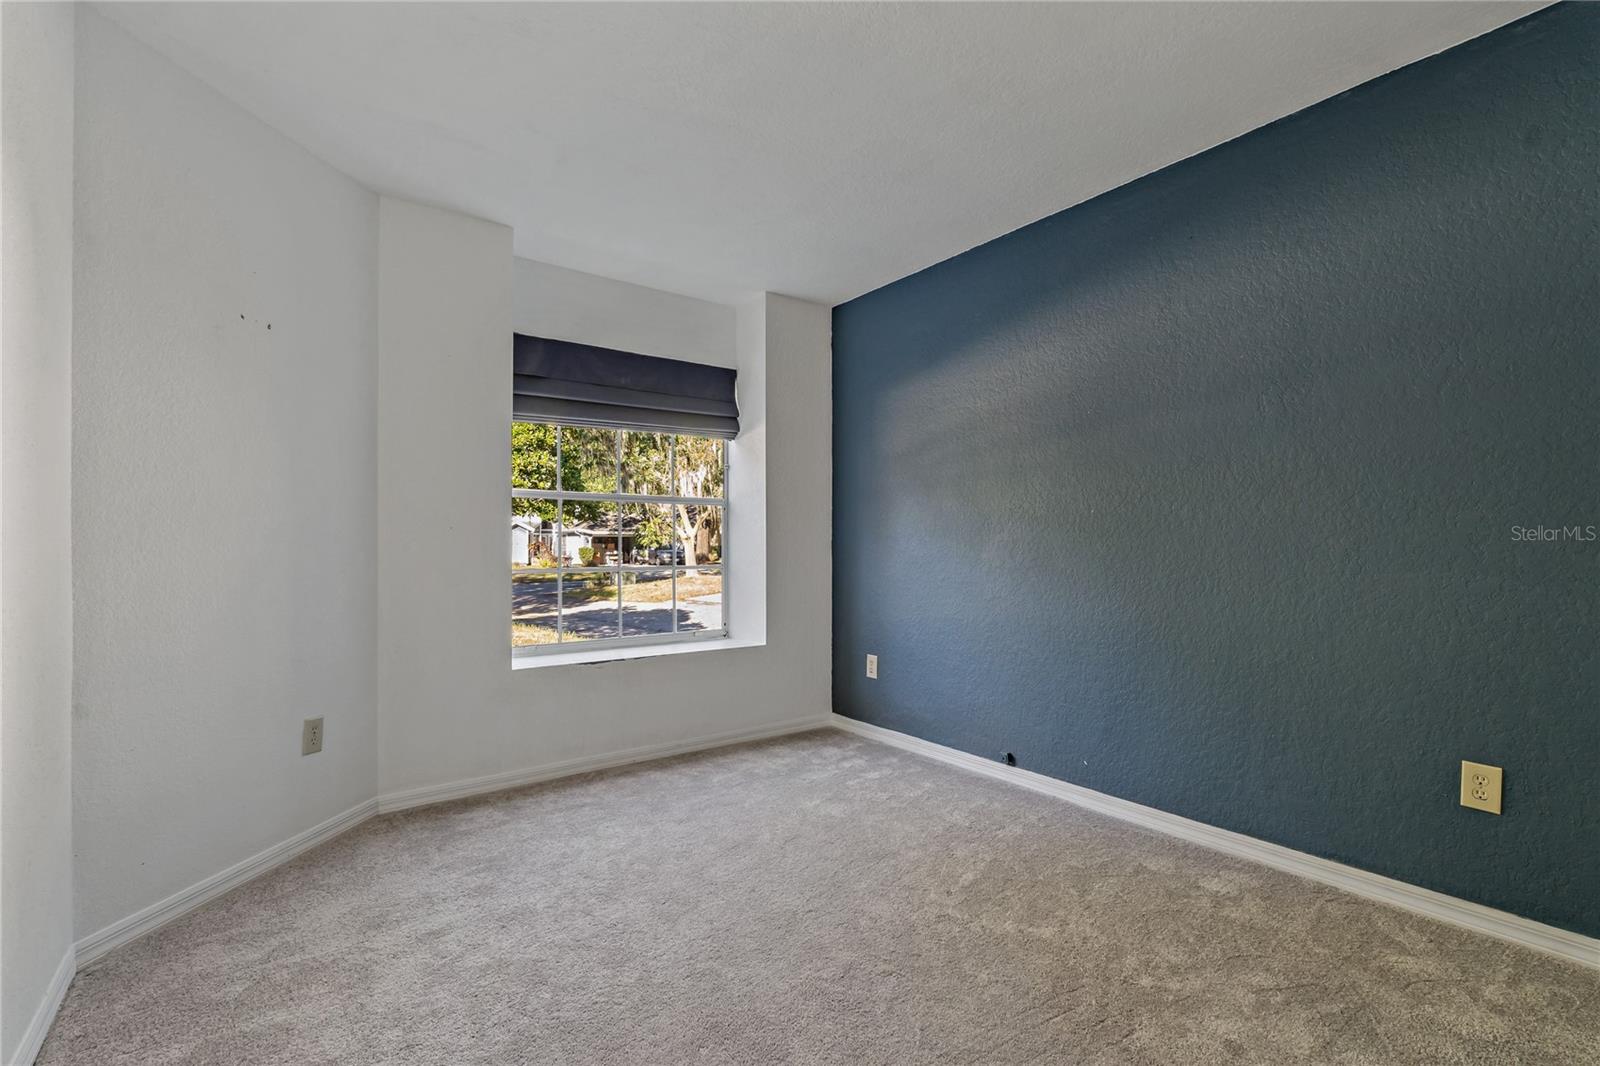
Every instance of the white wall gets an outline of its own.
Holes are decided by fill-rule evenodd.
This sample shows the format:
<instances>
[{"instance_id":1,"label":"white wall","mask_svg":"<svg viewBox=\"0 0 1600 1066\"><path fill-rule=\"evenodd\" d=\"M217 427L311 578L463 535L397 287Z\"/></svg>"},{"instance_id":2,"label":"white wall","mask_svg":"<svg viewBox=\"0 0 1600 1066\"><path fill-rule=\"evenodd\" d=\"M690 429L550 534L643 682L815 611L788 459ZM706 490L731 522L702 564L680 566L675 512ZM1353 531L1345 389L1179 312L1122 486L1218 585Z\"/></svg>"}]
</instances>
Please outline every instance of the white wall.
<instances>
[{"instance_id":1,"label":"white wall","mask_svg":"<svg viewBox=\"0 0 1600 1066\"><path fill-rule=\"evenodd\" d=\"M70 427L74 13L68 5L9 3L0 6L0 140L0 412L0 1060L9 1063L32 1055L22 1044L38 1011L48 1021L50 981L70 954L72 944L70 779L72 620L70 497Z\"/></svg>"},{"instance_id":2,"label":"white wall","mask_svg":"<svg viewBox=\"0 0 1600 1066\"><path fill-rule=\"evenodd\" d=\"M737 366L734 307L636 285L518 257L513 263L513 326L515 332L721 366Z\"/></svg>"},{"instance_id":3,"label":"white wall","mask_svg":"<svg viewBox=\"0 0 1600 1066\"><path fill-rule=\"evenodd\" d=\"M73 791L78 939L365 800L375 793L376 519L376 198L86 8L78 23L75 338L73 377L73 584L76 614ZM301 719L325 716L325 752L299 755Z\"/></svg>"},{"instance_id":4,"label":"white wall","mask_svg":"<svg viewBox=\"0 0 1600 1066\"><path fill-rule=\"evenodd\" d=\"M490 653L501 649L500 615L509 613L509 586L504 592L505 612L485 601L487 574L504 574L510 492L497 492L496 475L509 468L509 448L498 428L509 418L511 231L503 226L386 197L381 200L378 257L380 342L378 373L378 517L386 533L378 544L379 655L379 789L401 776L448 779L494 748L497 737L480 733L480 723L492 723L491 682L505 664Z\"/></svg>"},{"instance_id":5,"label":"white wall","mask_svg":"<svg viewBox=\"0 0 1600 1066\"><path fill-rule=\"evenodd\" d=\"M506 227L372 194L320 162L86 8L76 14L75 138L40 158L58 198L54 258L33 279L58 275L57 321L27 325L58 346L46 380L29 387L61 465L70 451L71 520L34 545L57 551L55 597L58 656L71 655L72 725L55 761L34 760L38 776L64 789L70 738L74 920L66 920L62 885L50 892L58 913L38 943L81 940L375 795L825 717L829 702L829 308L766 295L738 309L513 259ZM513 330L738 367L745 431L733 447L732 641L711 650L595 665L511 669L506 544L510 356ZM67 876L65 805L54 804L57 825L34 835L56 846L57 881ZM299 756L300 719L326 717L326 751ZM66 435L66 302L71 299L70 436ZM8 160L7 260L14 246ZM39 490L63 506L64 481ZM27 903L28 923L49 912Z\"/></svg>"},{"instance_id":6,"label":"white wall","mask_svg":"<svg viewBox=\"0 0 1600 1066\"><path fill-rule=\"evenodd\" d=\"M384 529L404 531L380 545L380 791L389 794L576 759L827 715L830 698L830 559L829 308L770 296L745 312L511 258L511 231L478 220L385 198L380 241L380 518ZM740 452L759 439L767 502L765 633L750 630L751 613L733 604L734 637L765 643L606 663L513 670L508 645L510 587L504 559L509 504L510 335L512 331L739 365L741 408L753 430L738 443L732 470L751 472ZM759 559L763 545L733 541L730 528L730 558Z\"/></svg>"},{"instance_id":7,"label":"white wall","mask_svg":"<svg viewBox=\"0 0 1600 1066\"><path fill-rule=\"evenodd\" d=\"M765 668L773 673L756 675L746 693L795 686L797 704L827 715L832 711L832 456L831 307L769 293L764 299L765 383L764 425L760 437L768 472L765 495L766 637L772 656Z\"/></svg>"}]
</instances>

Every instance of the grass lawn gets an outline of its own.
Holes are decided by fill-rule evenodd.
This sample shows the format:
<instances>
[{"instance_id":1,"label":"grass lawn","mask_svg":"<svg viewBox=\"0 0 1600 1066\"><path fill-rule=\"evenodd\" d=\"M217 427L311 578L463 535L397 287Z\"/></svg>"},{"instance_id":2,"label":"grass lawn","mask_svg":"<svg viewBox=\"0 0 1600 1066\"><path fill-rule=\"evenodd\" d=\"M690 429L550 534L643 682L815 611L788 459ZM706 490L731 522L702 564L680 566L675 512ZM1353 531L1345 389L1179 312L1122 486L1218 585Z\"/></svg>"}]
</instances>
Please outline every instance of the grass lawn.
<instances>
[{"instance_id":1,"label":"grass lawn","mask_svg":"<svg viewBox=\"0 0 1600 1066\"><path fill-rule=\"evenodd\" d=\"M701 596L720 594L722 587L722 578L719 572L710 574L681 574L677 582L677 592L680 600ZM672 596L672 581L659 579L627 586L624 603L668 603Z\"/></svg>"},{"instance_id":2,"label":"grass lawn","mask_svg":"<svg viewBox=\"0 0 1600 1066\"><path fill-rule=\"evenodd\" d=\"M554 624L529 623L512 623L512 647L523 647L556 644L558 635ZM569 643L588 639L580 636L569 635L564 643Z\"/></svg>"}]
</instances>

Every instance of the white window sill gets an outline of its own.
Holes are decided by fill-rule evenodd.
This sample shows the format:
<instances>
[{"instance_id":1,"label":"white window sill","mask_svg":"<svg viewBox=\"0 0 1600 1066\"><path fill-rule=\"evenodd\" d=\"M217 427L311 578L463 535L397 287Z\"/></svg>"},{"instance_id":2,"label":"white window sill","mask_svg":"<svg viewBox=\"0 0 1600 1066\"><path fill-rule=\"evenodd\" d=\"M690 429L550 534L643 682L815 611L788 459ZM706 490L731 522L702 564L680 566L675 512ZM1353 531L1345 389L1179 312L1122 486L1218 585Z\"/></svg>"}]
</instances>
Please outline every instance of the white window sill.
<instances>
[{"instance_id":1,"label":"white window sill","mask_svg":"<svg viewBox=\"0 0 1600 1066\"><path fill-rule=\"evenodd\" d=\"M764 646L765 640L740 640L728 638L683 641L678 643L666 643L590 649L568 652L512 655L512 670L518 670L568 665L589 665L653 657Z\"/></svg>"}]
</instances>

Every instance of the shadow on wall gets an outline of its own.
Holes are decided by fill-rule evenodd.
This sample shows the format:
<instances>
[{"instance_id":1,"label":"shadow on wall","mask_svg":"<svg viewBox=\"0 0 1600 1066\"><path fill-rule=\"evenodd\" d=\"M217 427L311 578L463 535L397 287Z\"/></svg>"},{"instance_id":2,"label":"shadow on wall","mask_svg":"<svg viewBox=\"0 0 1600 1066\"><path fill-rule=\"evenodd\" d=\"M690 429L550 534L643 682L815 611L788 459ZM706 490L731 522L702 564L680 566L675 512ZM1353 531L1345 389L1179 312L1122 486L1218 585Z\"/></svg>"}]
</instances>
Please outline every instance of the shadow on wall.
<instances>
[{"instance_id":1,"label":"shadow on wall","mask_svg":"<svg viewBox=\"0 0 1600 1066\"><path fill-rule=\"evenodd\" d=\"M1557 8L1311 109L842 306L835 313L835 689L840 712L985 755L1015 749L1029 769L1592 934L1600 931L1600 862L1583 840L1600 818L1585 766L1600 758L1595 543L1531 544L1514 539L1512 525L1600 523L1600 378L1585 310L1600 287L1593 258L1600 107L1600 9ZM1455 768L1462 757L1505 764L1515 799L1497 821L1455 807ZM859 677L863 651L884 655L883 680ZM1462 867L1462 853L1491 853L1495 862Z\"/></svg>"}]
</instances>

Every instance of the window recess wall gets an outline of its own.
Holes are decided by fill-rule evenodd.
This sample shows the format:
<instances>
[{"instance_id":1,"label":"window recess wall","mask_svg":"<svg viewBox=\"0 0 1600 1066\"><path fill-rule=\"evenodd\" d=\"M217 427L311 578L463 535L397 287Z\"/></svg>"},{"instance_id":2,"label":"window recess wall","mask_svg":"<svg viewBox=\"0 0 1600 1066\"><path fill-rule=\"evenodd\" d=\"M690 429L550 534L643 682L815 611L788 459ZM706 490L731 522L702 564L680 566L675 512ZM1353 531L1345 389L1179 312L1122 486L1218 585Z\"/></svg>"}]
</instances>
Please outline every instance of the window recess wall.
<instances>
[{"instance_id":1,"label":"window recess wall","mask_svg":"<svg viewBox=\"0 0 1600 1066\"><path fill-rule=\"evenodd\" d=\"M380 515L379 792L400 798L486 777L504 781L558 763L655 746L824 721L828 710L828 567L829 462L827 428L816 416L828 408L828 308L768 295L734 308L513 258L510 231L479 219L385 197L380 212L379 509ZM726 444L729 511L725 515L727 639L697 643L693 654L654 654L651 648L616 649L610 662L578 664L561 655L515 657L507 653L511 593L507 558L512 497L508 474L509 375L515 332L737 369L739 436Z\"/></svg>"}]
</instances>

